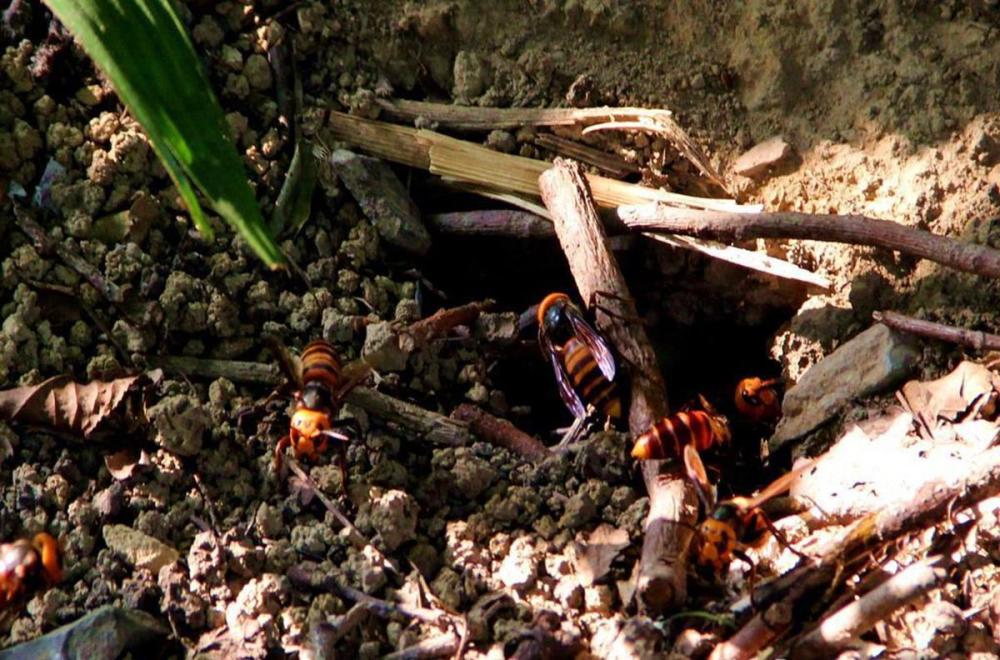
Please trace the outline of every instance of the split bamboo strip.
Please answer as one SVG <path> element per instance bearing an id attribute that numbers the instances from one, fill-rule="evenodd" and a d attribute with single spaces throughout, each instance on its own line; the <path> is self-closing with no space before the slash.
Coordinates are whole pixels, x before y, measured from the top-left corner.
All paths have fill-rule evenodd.
<path id="1" fill-rule="evenodd" d="M 551 167 L 549 162 L 496 152 L 480 145 L 427 130 L 410 128 L 330 111 L 328 124 L 335 138 L 358 146 L 372 154 L 391 161 L 428 170 L 435 174 L 502 191 L 513 191 L 539 197 L 537 180 L 540 174 Z M 696 197 L 669 192 L 598 176 L 586 175 L 597 205 L 608 208 L 655 201 L 696 209 L 751 213 L 761 211 L 760 205 L 739 205 L 734 200 Z"/>

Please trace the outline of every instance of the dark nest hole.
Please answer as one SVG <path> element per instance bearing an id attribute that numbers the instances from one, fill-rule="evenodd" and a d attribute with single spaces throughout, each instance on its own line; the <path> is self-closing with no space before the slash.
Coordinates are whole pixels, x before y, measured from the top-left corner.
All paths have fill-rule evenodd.
<path id="1" fill-rule="evenodd" d="M 745 293 L 755 285 L 745 269 L 718 263 L 690 252 L 673 250 L 638 238 L 616 253 L 655 348 L 668 389 L 672 411 L 701 394 L 730 419 L 735 441 L 724 455 L 706 457 L 711 469 L 722 472 L 720 495 L 751 490 L 764 482 L 759 446 L 771 430 L 743 422 L 734 408 L 733 396 L 738 380 L 750 376 L 768 378 L 780 375 L 780 366 L 768 356 L 769 342 L 780 326 L 790 319 L 805 296 L 795 288 L 781 305 L 772 298 L 759 306 Z M 581 302 L 557 240 L 460 237 L 437 234 L 422 273 L 449 297 L 445 306 L 489 298 L 496 300 L 496 310 L 523 312 L 550 292 L 564 291 Z M 551 445 L 557 438 L 555 430 L 569 425 L 573 420 L 560 400 L 550 367 L 539 351 L 532 326 L 518 343 L 495 354 L 490 372 L 493 383 L 504 392 L 512 410 L 511 419 L 524 430 L 538 435 Z M 454 210 L 469 200 L 451 197 L 446 210 Z M 680 268 L 663 269 L 664 261 L 680 262 Z M 441 200 L 421 207 L 440 210 Z"/>

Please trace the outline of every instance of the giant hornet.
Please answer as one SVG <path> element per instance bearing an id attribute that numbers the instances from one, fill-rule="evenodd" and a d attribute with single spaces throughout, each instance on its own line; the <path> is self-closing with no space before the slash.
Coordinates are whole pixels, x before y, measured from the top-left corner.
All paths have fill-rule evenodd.
<path id="1" fill-rule="evenodd" d="M 291 446 L 296 458 L 303 457 L 313 460 L 326 451 L 330 440 L 337 441 L 339 465 L 345 494 L 347 482 L 346 459 L 346 445 L 350 437 L 333 429 L 341 424 L 332 418 L 347 393 L 369 372 L 365 366 L 356 369 L 357 373 L 345 377 L 333 348 L 329 343 L 323 340 L 314 340 L 306 346 L 301 356 L 301 370 L 291 373 L 298 388 L 294 396 L 296 406 L 291 419 L 289 433 L 278 441 L 275 451 L 275 467 L 280 471 L 284 451 Z"/>
<path id="2" fill-rule="evenodd" d="M 0 544 L 0 609 L 8 607 L 25 591 L 28 586 L 41 583 L 50 586 L 61 580 L 62 572 L 57 541 L 49 534 L 44 532 L 35 535 L 31 540 L 22 539 L 9 543 Z"/>
<path id="3" fill-rule="evenodd" d="M 651 428 L 636 439 L 631 453 L 632 457 L 640 460 L 663 459 L 681 459 L 686 447 L 690 446 L 699 451 L 704 451 L 714 446 L 727 444 L 732 439 L 727 419 L 713 408 L 704 397 L 698 395 L 702 410 L 682 410 L 659 420 Z"/>
<path id="4" fill-rule="evenodd" d="M 696 544 L 694 550 L 699 564 L 711 566 L 719 573 L 735 558 L 741 559 L 753 569 L 754 565 L 745 552 L 746 548 L 758 548 L 763 545 L 769 532 L 783 545 L 797 554 L 801 554 L 791 546 L 761 508 L 766 502 L 786 492 L 797 478 L 814 466 L 814 459 L 781 476 L 752 497 L 734 497 L 715 504 L 705 471 L 696 452 L 685 453 L 688 475 L 694 482 L 699 495 L 706 508 L 706 519 L 699 525 Z"/>
<path id="5" fill-rule="evenodd" d="M 622 406 L 614 380 L 616 373 L 615 361 L 610 348 L 604 339 L 585 319 L 581 310 L 564 293 L 552 293 L 545 297 L 537 308 L 538 340 L 543 354 L 549 359 L 556 377 L 561 398 L 577 420 L 587 417 L 590 409 L 600 412 L 608 422 L 621 417 Z"/>
<path id="6" fill-rule="evenodd" d="M 749 377 L 741 380 L 737 385 L 734 396 L 735 406 L 742 416 L 755 423 L 770 423 L 776 421 L 781 413 L 781 401 L 777 386 L 782 382 L 779 378 L 765 380 L 755 377 Z"/>

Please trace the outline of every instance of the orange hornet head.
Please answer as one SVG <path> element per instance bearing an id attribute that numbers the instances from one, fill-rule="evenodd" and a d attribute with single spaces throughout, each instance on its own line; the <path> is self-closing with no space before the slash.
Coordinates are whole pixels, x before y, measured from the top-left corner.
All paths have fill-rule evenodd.
<path id="1" fill-rule="evenodd" d="M 55 538 L 49 534 L 44 532 L 35 535 L 32 541 L 32 546 L 38 554 L 41 560 L 44 575 L 49 584 L 54 584 L 59 582 L 62 577 L 61 561 L 60 561 L 58 544 Z"/>
<path id="2" fill-rule="evenodd" d="M 308 438 L 313 438 L 320 434 L 321 432 L 330 428 L 330 417 L 328 413 L 324 411 L 319 411 L 306 408 L 298 408 L 293 414 L 291 421 L 291 428 L 298 432 L 302 436 Z"/>

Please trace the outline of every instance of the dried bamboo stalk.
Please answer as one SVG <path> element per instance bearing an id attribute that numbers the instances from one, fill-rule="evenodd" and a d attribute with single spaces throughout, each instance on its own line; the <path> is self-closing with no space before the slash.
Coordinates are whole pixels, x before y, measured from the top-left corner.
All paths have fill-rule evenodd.
<path id="1" fill-rule="evenodd" d="M 570 126 L 604 122 L 620 118 L 672 119 L 670 110 L 626 107 L 570 108 L 513 108 L 475 107 L 396 99 L 392 100 L 379 100 L 380 107 L 391 115 L 401 119 L 412 121 L 421 118 L 453 129 L 483 131 L 499 128 L 507 129 L 525 126 Z"/>
<path id="2" fill-rule="evenodd" d="M 628 162 L 618 156 L 588 145 L 569 139 L 546 133 L 535 137 L 534 142 L 541 147 L 560 155 L 572 158 L 606 171 L 613 177 L 620 178 L 630 174 L 637 174 L 641 170 L 637 165 Z"/>
<path id="3" fill-rule="evenodd" d="M 330 111 L 328 125 L 335 139 L 357 145 L 372 154 L 387 160 L 425 169 L 435 174 L 505 192 L 519 192 L 538 197 L 538 176 L 552 165 L 547 162 L 496 152 L 480 145 L 426 130 L 404 127 Z M 595 175 L 585 175 L 597 205 L 614 209 L 622 205 L 659 201 L 693 208 L 750 213 L 761 210 L 759 206 L 740 205 L 731 200 L 696 197 L 659 190 Z"/>
<path id="4" fill-rule="evenodd" d="M 378 103 L 388 114 L 411 121 L 422 118 L 446 127 L 461 130 L 488 130 L 496 128 L 517 128 L 523 126 L 567 126 L 605 124 L 604 128 L 638 129 L 658 134 L 670 141 L 678 151 L 695 164 L 705 176 L 725 189 L 724 180 L 701 149 L 676 122 L 669 110 L 628 107 L 570 108 L 502 108 L 461 106 L 402 100 L 383 100 Z"/>
<path id="5" fill-rule="evenodd" d="M 432 132 L 364 119 L 331 111 L 329 123 L 335 138 L 356 145 L 377 156 L 407 165 L 427 169 L 465 190 L 510 203 L 515 206 L 540 214 L 533 204 L 511 193 L 525 194 L 536 198 L 539 194 L 537 179 L 550 165 L 546 162 L 498 153 L 481 146 Z M 660 201 L 664 203 L 723 211 L 759 212 L 760 206 L 738 205 L 734 201 L 686 196 L 593 175 L 585 175 L 598 205 L 613 208 L 623 205 Z M 696 238 L 672 236 L 671 240 L 657 239 L 677 247 L 688 249 L 747 268 L 829 289 L 827 280 L 795 265 L 763 254 Z M 418 158 L 413 154 L 421 149 L 426 149 Z M 383 134 L 378 133 L 383 126 L 388 127 Z"/>

